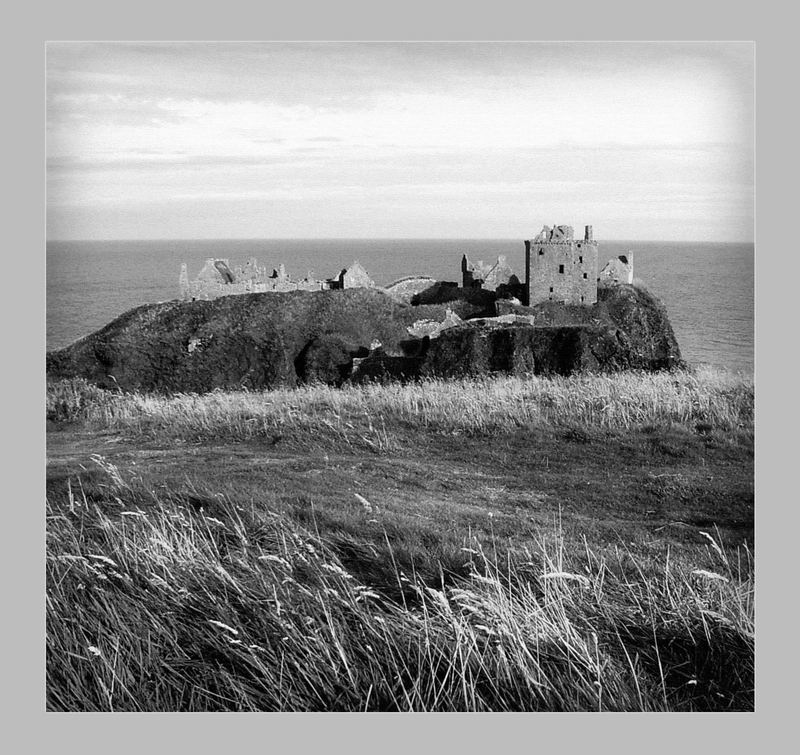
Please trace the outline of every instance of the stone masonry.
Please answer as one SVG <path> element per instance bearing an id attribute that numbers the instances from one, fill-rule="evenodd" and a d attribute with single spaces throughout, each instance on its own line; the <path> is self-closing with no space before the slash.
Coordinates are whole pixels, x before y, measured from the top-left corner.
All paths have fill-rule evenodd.
<path id="1" fill-rule="evenodd" d="M 498 287 L 518 284 L 519 281 L 508 264 L 505 255 L 499 255 L 495 264 L 485 263 L 481 260 L 476 262 L 471 262 L 465 253 L 462 258 L 462 288 L 481 288 L 487 290 L 496 291 Z"/>
<path id="2" fill-rule="evenodd" d="M 598 257 L 598 245 L 593 239 L 592 226 L 586 225 L 583 240 L 575 240 L 572 226 L 562 226 L 546 227 L 533 239 L 525 241 L 526 268 L 525 303 L 531 306 L 544 302 L 551 301 L 569 304 L 590 305 L 597 301 Z"/>
<path id="3" fill-rule="evenodd" d="M 626 255 L 621 255 L 616 258 L 609 260 L 607 264 L 601 269 L 598 278 L 598 286 L 616 285 L 621 283 L 628 284 L 633 284 L 633 253 L 629 251 Z"/>
<path id="4" fill-rule="evenodd" d="M 631 252 L 611 260 L 598 275 L 598 244 L 593 238 L 592 226 L 586 225 L 583 239 L 575 239 L 572 226 L 545 226 L 535 238 L 525 241 L 525 282 L 521 283 L 502 254 L 495 263 L 473 262 L 463 254 L 461 265 L 463 291 L 473 291 L 477 289 L 494 293 L 499 299 L 512 297 L 529 306 L 549 301 L 568 304 L 589 306 L 597 302 L 597 285 L 606 286 L 633 282 L 633 260 Z M 244 265 L 231 268 L 228 259 L 209 258 L 193 282 L 189 278 L 186 264 L 182 265 L 179 282 L 181 300 L 207 300 L 234 294 L 272 292 L 337 290 L 351 288 L 376 288 L 375 284 L 357 260 L 331 278 L 317 280 L 311 272 L 301 280 L 290 278 L 283 264 L 269 272 L 252 258 Z M 412 276 L 396 282 L 388 287 L 387 292 L 408 302 L 421 292 L 440 286 L 458 287 L 456 283 L 438 282 L 426 276 Z"/>
<path id="5" fill-rule="evenodd" d="M 283 264 L 269 274 L 267 268 L 259 266 L 255 258 L 251 258 L 245 265 L 231 269 L 228 259 L 209 258 L 196 278 L 190 282 L 186 263 L 182 264 L 179 282 L 181 300 L 209 300 L 224 296 L 236 294 L 272 292 L 335 290 L 347 288 L 374 288 L 374 283 L 361 265 L 356 261 L 348 268 L 342 270 L 332 278 L 322 280 L 314 278 L 313 273 L 309 272 L 305 278 L 298 280 L 290 278 Z"/>

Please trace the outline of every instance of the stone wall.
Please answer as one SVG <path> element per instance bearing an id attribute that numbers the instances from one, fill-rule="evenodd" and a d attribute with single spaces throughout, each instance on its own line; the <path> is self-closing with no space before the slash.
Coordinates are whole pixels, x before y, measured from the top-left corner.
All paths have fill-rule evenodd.
<path id="1" fill-rule="evenodd" d="M 495 264 L 485 263 L 481 260 L 472 263 L 465 253 L 462 259 L 462 286 L 466 288 L 477 287 L 485 290 L 496 291 L 498 287 L 518 284 L 519 280 L 508 263 L 505 255 L 499 255 Z"/>
<path id="2" fill-rule="evenodd" d="M 283 264 L 269 273 L 267 267 L 260 267 L 255 258 L 251 258 L 245 265 L 231 268 L 228 259 L 209 258 L 195 279 L 190 281 L 186 264 L 182 264 L 179 282 L 181 300 L 211 300 L 221 296 L 252 293 L 303 291 L 314 291 L 349 288 L 371 288 L 375 285 L 362 266 L 357 261 L 332 278 L 321 280 L 315 278 L 311 272 L 303 279 L 295 280 L 288 275 Z"/>
<path id="3" fill-rule="evenodd" d="M 583 240 L 575 240 L 572 226 L 545 227 L 534 239 L 525 241 L 526 261 L 525 303 L 530 306 L 549 301 L 590 306 L 597 301 L 598 247 L 593 238 L 591 226 L 586 226 Z"/>
<path id="4" fill-rule="evenodd" d="M 435 285 L 437 280 L 429 276 L 408 276 L 395 281 L 384 288 L 385 292 L 397 300 L 406 303 L 411 303 L 414 297 Z"/>
<path id="5" fill-rule="evenodd" d="M 608 261 L 599 274 L 598 281 L 598 286 L 603 286 L 633 283 L 633 255 L 630 251 L 625 255 L 621 255 Z"/>
<path id="6" fill-rule="evenodd" d="M 374 287 L 374 283 L 365 270 L 358 261 L 354 261 L 350 267 L 341 271 L 339 279 L 341 288 L 370 288 Z"/>

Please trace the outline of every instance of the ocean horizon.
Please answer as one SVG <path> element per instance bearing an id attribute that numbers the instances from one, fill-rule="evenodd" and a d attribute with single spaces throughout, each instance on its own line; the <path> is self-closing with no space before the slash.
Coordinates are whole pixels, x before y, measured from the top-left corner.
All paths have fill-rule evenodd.
<path id="1" fill-rule="evenodd" d="M 261 266 L 274 267 L 284 264 L 290 276 L 329 278 L 358 259 L 379 286 L 409 275 L 428 275 L 439 280 L 460 281 L 461 254 L 491 262 L 502 253 L 521 278 L 524 274 L 524 243 L 519 239 L 387 238 L 275 238 L 271 239 L 199 239 L 47 241 L 46 349 L 59 349 L 96 330 L 135 306 L 177 299 L 181 263 L 187 263 L 190 278 L 194 278 L 208 257 L 226 258 L 235 266 L 255 257 Z M 754 359 L 754 244 L 750 242 L 722 242 L 599 240 L 599 265 L 620 254 L 633 255 L 634 277 L 665 304 L 684 358 L 691 364 L 711 364 L 736 371 L 753 372 Z"/>

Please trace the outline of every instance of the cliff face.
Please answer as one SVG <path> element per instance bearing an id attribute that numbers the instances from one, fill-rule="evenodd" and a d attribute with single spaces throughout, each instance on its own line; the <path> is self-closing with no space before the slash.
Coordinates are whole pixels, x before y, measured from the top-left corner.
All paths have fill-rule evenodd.
<path id="1" fill-rule="evenodd" d="M 671 369 L 682 365 L 680 351 L 664 307 L 648 291 L 629 285 L 619 285 L 598 290 L 599 302 L 589 307 L 547 302 L 531 307 L 509 305 L 501 300 L 497 302 L 499 311 L 533 316 L 535 325 L 479 321 L 468 321 L 443 331 L 436 339 L 421 339 L 414 354 L 407 349 L 404 357 L 393 357 L 386 353 L 376 353 L 355 365 L 354 380 L 389 379 L 407 379 L 421 376 L 453 378 L 494 373 L 524 374 L 528 373 L 568 375 L 578 371 L 611 372 L 629 369 L 654 370 Z"/>
<path id="2" fill-rule="evenodd" d="M 80 376 L 102 387 L 149 391 L 204 391 L 241 388 L 260 389 L 316 381 L 337 385 L 350 378 L 359 379 L 390 377 L 409 379 L 424 376 L 452 377 L 499 372 L 510 373 L 569 374 L 578 370 L 663 369 L 680 365 L 680 351 L 663 307 L 648 293 L 632 286 L 622 285 L 600 290 L 600 301 L 591 307 L 568 307 L 548 303 L 525 310 L 534 314 L 536 324 L 468 322 L 445 331 L 436 339 L 411 339 L 406 328 L 418 319 L 445 319 L 445 306 L 407 306 L 376 290 L 358 289 L 328 292 L 301 292 L 240 295 L 207 301 L 177 302 L 141 306 L 123 315 L 100 330 L 61 350 L 47 354 L 47 373 L 52 378 Z"/>
<path id="3" fill-rule="evenodd" d="M 294 384 L 303 379 L 337 382 L 342 364 L 348 368 L 353 356 L 364 355 L 375 340 L 395 349 L 401 339 L 408 337 L 404 326 L 415 319 L 411 306 L 398 304 L 379 291 L 362 289 L 327 292 L 298 292 L 237 295 L 207 301 L 177 302 L 141 306 L 121 316 L 102 329 L 61 350 L 47 354 L 47 372 L 52 377 L 81 376 L 102 387 L 152 391 L 204 391 L 239 388 L 257 389 Z"/>
<path id="4" fill-rule="evenodd" d="M 682 365 L 680 350 L 665 308 L 661 302 L 646 290 L 629 284 L 611 286 L 598 288 L 597 310 L 618 332 L 616 336 L 619 346 L 610 354 L 606 348 L 599 351 L 598 359 L 603 359 L 606 365 L 611 369 L 638 368 L 650 370 L 669 369 Z"/>

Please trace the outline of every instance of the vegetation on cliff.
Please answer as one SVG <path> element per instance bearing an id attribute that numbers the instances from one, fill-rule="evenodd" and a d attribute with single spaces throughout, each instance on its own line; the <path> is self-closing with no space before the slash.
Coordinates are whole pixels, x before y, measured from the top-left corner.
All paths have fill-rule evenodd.
<path id="1" fill-rule="evenodd" d="M 623 369 L 668 369 L 681 365 L 680 352 L 665 312 L 656 299 L 645 291 L 628 285 L 611 288 L 596 305 L 587 308 L 550 305 L 532 309 L 538 321 L 533 325 L 460 326 L 447 331 L 434 341 L 410 338 L 407 327 L 419 319 L 443 320 L 448 307 L 459 303 L 412 306 L 397 301 L 380 291 L 367 289 L 238 295 L 205 301 L 163 303 L 136 308 L 71 346 L 47 355 L 47 367 L 50 377 L 82 377 L 102 387 L 165 392 L 247 388 L 258 389 L 317 382 L 340 385 L 351 376 L 354 359 L 372 359 L 362 364 L 361 377 L 449 377 L 501 373 L 569 374 L 580 371 L 615 371 Z M 476 314 L 462 308 L 461 315 Z"/>

